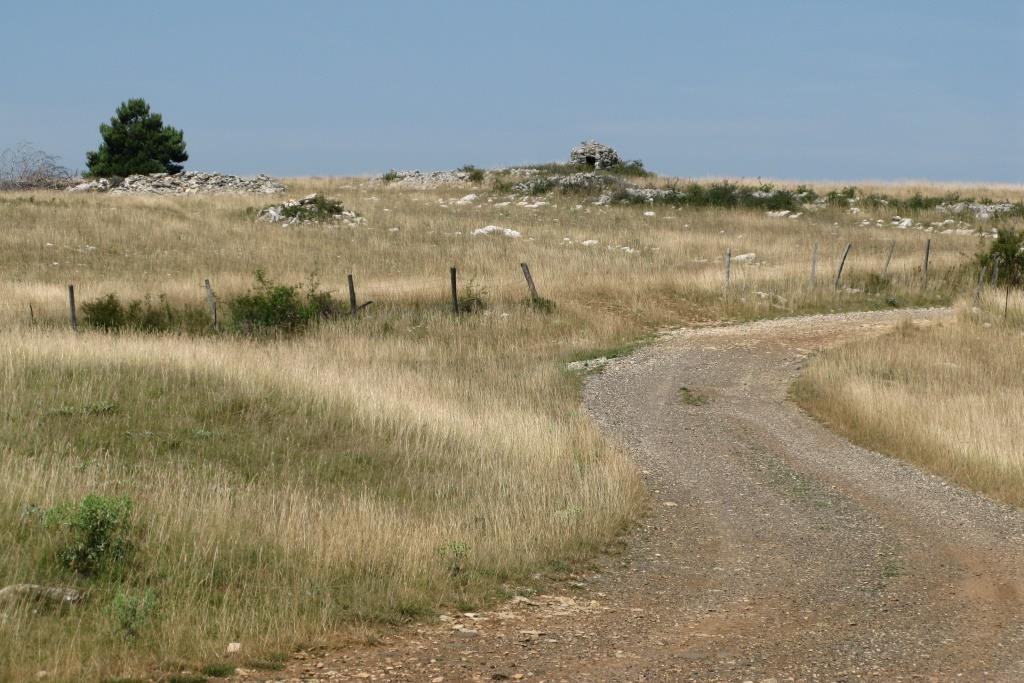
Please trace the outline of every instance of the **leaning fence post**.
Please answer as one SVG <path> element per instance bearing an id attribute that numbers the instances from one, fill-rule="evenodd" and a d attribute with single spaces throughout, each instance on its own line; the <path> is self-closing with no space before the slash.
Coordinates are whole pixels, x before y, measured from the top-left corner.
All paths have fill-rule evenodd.
<path id="1" fill-rule="evenodd" d="M 526 280 L 531 298 L 532 301 L 536 302 L 540 298 L 536 288 L 527 263 L 523 262 L 521 266 L 524 276 Z"/>
<path id="2" fill-rule="evenodd" d="M 884 265 L 882 271 L 882 277 L 886 276 L 890 265 L 896 243 L 894 239 L 890 245 Z"/>
<path id="3" fill-rule="evenodd" d="M 350 312 L 351 316 L 355 314 L 357 310 L 357 301 L 353 275 L 350 272 L 347 276 L 348 290 L 349 294 Z"/>
<path id="4" fill-rule="evenodd" d="M 219 325 L 217 307 L 217 301 L 209 279 L 205 279 L 204 282 L 207 298 L 211 313 L 212 326 L 215 331 L 219 331 Z"/>
<path id="5" fill-rule="evenodd" d="M 852 247 L 852 243 L 848 243 L 845 249 L 838 266 L 834 282 L 834 289 L 838 290 L 841 277 L 845 262 Z"/>
<path id="6" fill-rule="evenodd" d="M 453 312 L 456 316 L 459 315 L 459 308 L 457 286 L 457 270 L 455 266 L 451 266 L 450 271 L 451 295 Z"/>
<path id="7" fill-rule="evenodd" d="M 731 248 L 727 248 L 724 259 L 724 267 L 725 287 L 728 288 L 730 283 L 731 271 Z"/>
<path id="8" fill-rule="evenodd" d="M 70 318 L 70 324 L 73 331 L 77 333 L 78 329 L 77 313 L 76 308 L 74 288 L 74 284 L 68 284 L 68 298 Z"/>
<path id="9" fill-rule="evenodd" d="M 813 246 L 810 270 L 810 286 L 813 288 L 816 282 L 816 267 L 818 247 L 818 243 L 816 241 Z"/>
<path id="10" fill-rule="evenodd" d="M 931 242 L 930 237 L 926 242 L 923 265 L 923 287 L 927 287 L 928 278 L 928 274 L 930 251 L 930 246 Z"/>
<path id="11" fill-rule="evenodd" d="M 34 311 L 33 307 L 31 302 L 29 302 L 28 307 L 29 307 L 30 317 L 30 322 L 33 326 L 35 324 Z"/>

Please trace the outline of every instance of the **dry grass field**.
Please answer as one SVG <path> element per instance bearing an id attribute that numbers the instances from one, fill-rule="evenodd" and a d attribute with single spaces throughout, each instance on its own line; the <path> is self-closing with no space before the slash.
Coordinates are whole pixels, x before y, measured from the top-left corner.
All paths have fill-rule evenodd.
<path id="1" fill-rule="evenodd" d="M 1020 370 L 1024 357 L 1024 297 L 1018 289 L 1007 297 L 1005 290 L 987 289 L 976 308 L 969 299 L 958 303 L 956 320 L 924 328 L 904 325 L 888 336 L 838 347 L 818 356 L 794 388 L 795 395 L 808 410 L 851 439 L 870 448 L 908 460 L 932 472 L 1003 501 L 1019 506 L 1024 505 L 1024 410 Z"/>
<path id="2" fill-rule="evenodd" d="M 792 218 L 768 217 L 763 211 L 627 206 L 596 207 L 556 193 L 544 207 L 524 208 L 481 185 L 413 191 L 357 179 L 297 179 L 289 183 L 289 197 L 316 191 L 339 198 L 368 219 L 360 226 L 270 225 L 252 219 L 267 197 L 158 197 L 15 193 L 0 194 L 0 375 L 4 421 L 0 431 L 0 584 L 71 585 L 88 592 L 85 601 L 65 611 L 8 609 L 0 623 L 0 680 L 24 680 L 46 670 L 50 680 L 88 680 L 199 668 L 224 661 L 228 642 L 243 644 L 231 662 L 265 662 L 299 644 L 370 634 L 378 623 L 427 617 L 444 605 L 471 610 L 511 591 L 526 590 L 539 574 L 563 571 L 610 544 L 643 510 L 645 494 L 628 456 L 603 440 L 578 403 L 579 378 L 564 368 L 571 359 L 617 352 L 665 327 L 830 311 L 948 303 L 970 288 L 972 259 L 982 238 L 861 225 L 865 218 L 890 220 L 892 212 L 827 208 Z M 223 300 L 247 291 L 258 268 L 275 281 L 293 284 L 315 279 L 344 300 L 344 275 L 354 273 L 360 299 L 376 302 L 357 317 L 329 321 L 302 335 L 254 339 L 230 332 L 193 336 L 68 330 L 66 284 L 74 282 L 80 303 L 114 292 L 124 299 L 165 296 L 171 304 L 205 306 L 205 277 Z M 89 494 L 129 498 L 131 556 L 100 576 L 84 577 L 55 562 L 64 529 L 45 511 Z M 906 419 L 968 408 L 993 417 L 981 436 L 992 473 L 1020 470 L 1020 443 L 1006 442 L 992 404 L 939 396 Z M 901 335 L 968 335 L 1001 362 L 1020 357 L 1020 331 L 971 326 Z M 463 289 L 484 301 L 483 310 L 454 317 L 448 305 L 448 268 L 457 264 Z M 966 444 L 972 439 L 953 424 L 926 419 L 927 439 Z M 530 306 L 519 266 L 525 260 L 552 309 Z M 966 351 L 938 374 L 952 381 L 968 373 L 977 357 Z M 1005 386 L 994 367 L 976 378 L 977 394 Z M 491 224 L 518 230 L 523 237 L 473 236 L 472 230 Z M 830 281 L 846 243 L 854 244 L 838 291 Z M 928 285 L 920 273 L 925 237 L 933 239 Z M 749 256 L 732 262 L 730 288 L 723 287 L 723 253 Z M 896 245 L 888 279 L 877 277 L 892 241 Z M 818 244 L 818 281 L 808 280 L 812 245 Z M 810 377 L 832 373 L 828 355 Z M 1024 196 L 1022 188 L 1008 188 L 999 198 Z M 472 191 L 480 197 L 463 205 L 453 201 Z"/>

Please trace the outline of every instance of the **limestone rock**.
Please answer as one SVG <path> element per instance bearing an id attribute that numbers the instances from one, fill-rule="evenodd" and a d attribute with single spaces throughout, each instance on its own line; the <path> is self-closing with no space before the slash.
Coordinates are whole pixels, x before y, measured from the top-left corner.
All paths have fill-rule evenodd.
<path id="1" fill-rule="evenodd" d="M 55 608 L 59 608 L 77 604 L 84 599 L 84 594 L 74 588 L 50 587 L 27 583 L 25 584 L 13 584 L 0 589 L 0 615 L 4 615 L 9 610 L 21 604 L 31 604 Z"/>
<path id="2" fill-rule="evenodd" d="M 177 174 L 162 173 L 133 175 L 123 179 L 101 179 L 76 185 L 68 191 L 81 192 L 108 192 L 113 195 L 145 193 L 167 195 L 192 194 L 272 194 L 285 191 L 285 187 L 268 176 L 244 177 L 214 173 L 185 171 Z"/>
<path id="3" fill-rule="evenodd" d="M 355 212 L 345 208 L 341 202 L 324 197 L 316 192 L 305 197 L 266 207 L 259 212 L 257 220 L 286 225 L 341 222 L 347 225 L 364 224 L 367 220 Z"/>
<path id="4" fill-rule="evenodd" d="M 404 170 L 400 171 L 391 171 L 376 178 L 378 182 L 405 188 L 416 189 L 431 189 L 442 185 L 470 183 L 470 174 L 466 171 L 437 171 L 427 172 L 416 170 Z"/>

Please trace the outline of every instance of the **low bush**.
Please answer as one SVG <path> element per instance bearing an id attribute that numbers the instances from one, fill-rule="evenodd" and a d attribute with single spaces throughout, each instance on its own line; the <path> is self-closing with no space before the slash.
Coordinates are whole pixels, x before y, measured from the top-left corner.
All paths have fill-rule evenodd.
<path id="1" fill-rule="evenodd" d="M 482 311 L 486 309 L 486 304 L 485 300 L 487 293 L 486 288 L 477 285 L 474 280 L 470 280 L 466 285 L 462 287 L 458 295 L 458 308 L 460 313 L 473 313 Z"/>
<path id="2" fill-rule="evenodd" d="M 584 164 L 560 163 L 545 163 L 543 164 L 534 164 L 517 167 L 524 169 L 534 169 L 545 175 L 568 175 L 578 173 L 592 173 L 596 170 L 591 166 Z M 621 163 L 617 165 L 602 169 L 595 172 L 613 175 L 631 177 L 650 177 L 656 175 L 644 168 L 642 161 L 638 160 L 633 160 Z"/>
<path id="3" fill-rule="evenodd" d="M 292 333 L 301 330 L 322 319 L 334 317 L 341 313 L 341 304 L 327 292 L 320 291 L 316 282 L 310 282 L 304 291 L 296 286 L 273 283 L 263 272 L 258 270 L 255 274 L 256 284 L 249 292 L 228 301 L 232 327 L 238 331 L 250 334 L 272 332 Z"/>
<path id="4" fill-rule="evenodd" d="M 107 570 L 110 566 L 128 560 L 134 549 L 130 539 L 132 504 L 128 497 L 106 497 L 90 493 L 78 503 L 66 503 L 50 509 L 46 515 L 47 525 L 62 535 L 56 553 L 57 562 L 64 568 L 82 576 L 95 576 Z"/>
<path id="5" fill-rule="evenodd" d="M 114 294 L 109 294 L 81 305 L 83 325 L 109 332 L 127 330 L 150 332 L 178 331 L 198 334 L 209 327 L 208 313 L 201 306 L 184 306 L 172 307 L 162 294 L 158 299 L 158 303 L 154 304 L 149 295 L 140 300 L 133 300 L 125 304 Z"/>
<path id="6" fill-rule="evenodd" d="M 1019 286 L 1024 278 L 1024 232 L 1018 232 L 1009 228 L 998 228 L 996 239 L 990 244 L 988 249 L 977 256 L 978 265 L 988 273 L 992 273 L 998 268 L 997 284 L 1007 284 L 1013 286 Z"/>
<path id="7" fill-rule="evenodd" d="M 296 219 L 300 221 L 317 222 L 327 222 L 344 213 L 346 209 L 342 203 L 319 194 L 316 194 L 311 200 L 291 205 L 286 204 L 281 211 L 282 218 L 289 219 Z"/>
<path id="8" fill-rule="evenodd" d="M 135 595 L 122 592 L 117 593 L 111 602 L 110 611 L 117 634 L 129 640 L 137 638 L 141 631 L 153 616 L 156 610 L 156 600 L 152 590 L 147 590 L 141 594 Z"/>
<path id="9" fill-rule="evenodd" d="M 770 185 L 746 186 L 726 181 L 708 184 L 690 183 L 683 187 L 669 187 L 663 192 L 650 196 L 625 188 L 612 194 L 612 203 L 641 204 L 657 204 L 673 206 L 724 208 L 750 208 L 766 210 L 799 210 L 802 203 L 793 191 L 775 188 Z"/>
<path id="10" fill-rule="evenodd" d="M 467 173 L 470 181 L 474 183 L 481 183 L 485 178 L 485 171 L 473 165 L 465 165 L 458 169 L 459 171 Z"/>

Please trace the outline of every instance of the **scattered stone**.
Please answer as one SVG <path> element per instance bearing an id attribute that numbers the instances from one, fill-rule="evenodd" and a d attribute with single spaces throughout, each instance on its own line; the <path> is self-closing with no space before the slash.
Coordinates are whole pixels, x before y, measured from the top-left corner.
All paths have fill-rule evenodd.
<path id="1" fill-rule="evenodd" d="M 24 584 L 13 584 L 0 589 L 0 615 L 21 604 L 32 603 L 37 605 L 60 608 L 77 604 L 84 599 L 84 594 L 76 589 L 57 587 L 50 587 L 28 583 Z"/>
<path id="2" fill-rule="evenodd" d="M 444 184 L 462 184 L 471 182 L 469 172 L 463 171 L 441 171 L 425 172 L 417 170 L 404 170 L 400 171 L 390 171 L 374 179 L 385 184 L 414 189 L 432 189 Z"/>
<path id="3" fill-rule="evenodd" d="M 597 193 L 608 189 L 617 190 L 628 188 L 629 184 L 618 177 L 590 172 L 581 172 L 572 174 L 535 177 L 516 184 L 511 188 L 513 192 L 525 194 L 538 194 L 557 189 L 569 192 L 586 193 Z"/>
<path id="4" fill-rule="evenodd" d="M 269 206 L 261 210 L 257 216 L 257 220 L 287 225 L 315 223 L 326 223 L 339 221 L 347 225 L 356 225 L 365 223 L 366 219 L 355 212 L 347 209 L 339 201 L 324 197 L 316 192 L 300 199 L 288 201 L 282 204 Z"/>
<path id="5" fill-rule="evenodd" d="M 472 231 L 471 236 L 482 236 L 494 234 L 499 234 L 511 238 L 519 238 L 522 236 L 520 232 L 509 228 L 505 228 L 493 225 L 489 225 Z"/>
<path id="6" fill-rule="evenodd" d="M 285 191 L 285 187 L 266 175 L 244 177 L 214 173 L 185 171 L 177 174 L 159 173 L 144 175 L 131 175 L 124 179 L 114 178 L 103 178 L 78 184 L 67 190 L 71 192 L 108 192 L 113 195 L 143 193 L 167 195 L 182 194 L 271 194 Z"/>
<path id="7" fill-rule="evenodd" d="M 745 253 L 730 257 L 732 261 L 740 263 L 753 261 L 756 257 L 756 253 Z"/>
<path id="8" fill-rule="evenodd" d="M 83 182 L 75 185 L 67 189 L 68 192 L 104 192 L 110 190 L 112 186 L 112 184 L 110 180 L 106 178 L 101 178 L 96 180 Z"/>
<path id="9" fill-rule="evenodd" d="M 599 143 L 594 140 L 588 140 L 573 148 L 570 153 L 570 163 L 589 166 L 599 170 L 615 166 L 621 163 L 621 159 L 614 149 L 606 145 Z"/>
<path id="10" fill-rule="evenodd" d="M 610 359 L 606 357 L 598 357 L 600 358 L 588 359 L 571 362 L 566 365 L 566 368 L 571 371 L 592 371 L 601 369 L 610 362 Z"/>
<path id="11" fill-rule="evenodd" d="M 241 650 L 241 644 L 238 642 L 229 642 L 225 651 L 229 654 L 236 653 Z"/>

